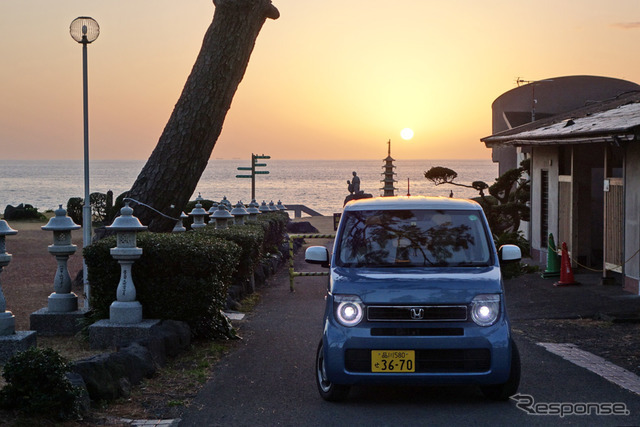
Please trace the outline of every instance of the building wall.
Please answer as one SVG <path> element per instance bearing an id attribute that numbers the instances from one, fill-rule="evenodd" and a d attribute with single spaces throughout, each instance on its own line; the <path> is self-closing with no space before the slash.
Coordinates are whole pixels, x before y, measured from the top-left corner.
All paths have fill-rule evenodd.
<path id="1" fill-rule="evenodd" d="M 553 234 L 555 242 L 557 246 L 558 226 L 558 156 L 556 147 L 545 146 L 533 148 L 531 168 L 533 176 L 532 182 L 531 213 L 531 246 L 532 258 L 540 262 L 545 262 L 547 255 L 546 240 L 542 243 L 541 236 L 541 170 L 548 170 L 549 178 L 548 198 L 549 202 L 548 215 L 548 232 Z"/>
<path id="2" fill-rule="evenodd" d="M 624 251 L 623 259 L 628 261 L 624 267 L 624 289 L 636 295 L 640 294 L 640 253 L 636 253 L 640 247 L 640 167 L 640 145 L 636 144 L 630 144 L 627 149 L 626 156 L 624 189 L 625 187 L 625 218 L 624 241 Z"/>

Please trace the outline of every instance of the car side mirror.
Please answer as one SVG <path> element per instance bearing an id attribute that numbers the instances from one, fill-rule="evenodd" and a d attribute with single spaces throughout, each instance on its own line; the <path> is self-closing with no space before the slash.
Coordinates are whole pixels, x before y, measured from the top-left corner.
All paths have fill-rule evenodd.
<path id="1" fill-rule="evenodd" d="M 501 246 L 498 251 L 498 255 L 500 263 L 519 262 L 521 259 L 521 251 L 519 247 L 515 245 L 510 244 L 506 244 Z"/>
<path id="2" fill-rule="evenodd" d="M 327 248 L 323 246 L 312 246 L 307 248 L 305 252 L 305 261 L 308 263 L 322 265 L 320 266 L 329 268 L 329 252 Z"/>

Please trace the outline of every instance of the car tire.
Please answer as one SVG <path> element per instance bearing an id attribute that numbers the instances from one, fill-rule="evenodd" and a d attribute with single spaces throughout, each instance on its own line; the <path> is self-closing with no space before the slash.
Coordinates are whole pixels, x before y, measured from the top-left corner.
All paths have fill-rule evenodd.
<path id="1" fill-rule="evenodd" d="M 521 367 L 519 352 L 515 342 L 511 339 L 511 346 L 512 350 L 510 375 L 506 383 L 502 384 L 487 386 L 482 386 L 481 390 L 484 396 L 489 399 L 499 401 L 504 401 L 508 400 L 510 396 L 516 394 L 520 383 Z"/>
<path id="2" fill-rule="evenodd" d="M 349 386 L 336 384 L 328 380 L 326 375 L 323 345 L 323 343 L 321 339 L 317 350 L 315 368 L 316 366 L 316 381 L 318 390 L 322 398 L 327 401 L 336 402 L 345 400 L 347 398 L 349 391 Z"/>

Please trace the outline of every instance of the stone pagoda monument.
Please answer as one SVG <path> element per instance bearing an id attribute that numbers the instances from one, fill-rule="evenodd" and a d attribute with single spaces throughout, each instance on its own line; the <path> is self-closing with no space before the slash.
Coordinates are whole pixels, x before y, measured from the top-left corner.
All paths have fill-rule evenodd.
<path id="1" fill-rule="evenodd" d="M 389 139 L 388 144 L 388 156 L 384 160 L 385 163 L 383 167 L 384 171 L 382 174 L 384 177 L 384 179 L 380 181 L 383 183 L 383 187 L 381 189 L 383 192 L 382 197 L 388 197 L 395 196 L 395 190 L 394 183 L 397 182 L 394 178 L 395 174 L 394 170 L 395 166 L 393 164 L 394 159 L 392 158 L 390 152 L 391 142 Z"/>

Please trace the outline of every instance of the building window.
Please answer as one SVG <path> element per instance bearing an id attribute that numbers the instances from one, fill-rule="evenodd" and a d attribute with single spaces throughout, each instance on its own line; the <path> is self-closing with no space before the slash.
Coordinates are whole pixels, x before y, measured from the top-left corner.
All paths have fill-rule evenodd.
<path id="1" fill-rule="evenodd" d="M 620 147 L 614 146 L 606 146 L 607 154 L 607 169 L 605 178 L 623 178 L 623 169 L 624 149 Z"/>
<path id="2" fill-rule="evenodd" d="M 572 146 L 566 145 L 560 145 L 558 153 L 559 160 L 558 165 L 559 171 L 559 175 L 572 175 Z"/>
<path id="3" fill-rule="evenodd" d="M 541 170 L 540 189 L 540 248 L 546 248 L 548 241 L 548 224 L 549 202 L 549 174 L 548 170 Z"/>

